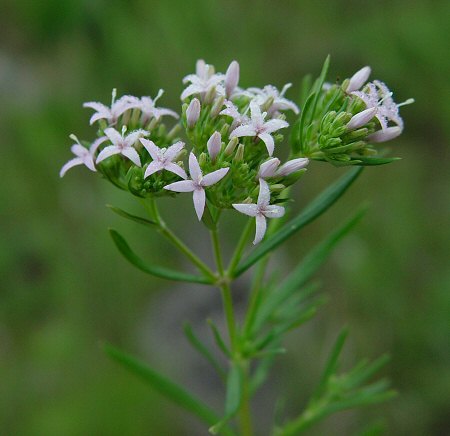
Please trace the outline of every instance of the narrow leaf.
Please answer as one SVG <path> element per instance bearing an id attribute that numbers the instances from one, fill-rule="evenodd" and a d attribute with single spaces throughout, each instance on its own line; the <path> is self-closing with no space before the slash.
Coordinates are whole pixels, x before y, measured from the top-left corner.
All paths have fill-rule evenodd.
<path id="1" fill-rule="evenodd" d="M 208 278 L 179 272 L 178 271 L 158 266 L 148 265 L 133 252 L 123 237 L 118 232 L 113 229 L 109 229 L 110 234 L 116 246 L 123 256 L 132 264 L 142 271 L 155 276 L 171 280 L 206 284 L 210 284 L 211 282 Z"/>
<path id="2" fill-rule="evenodd" d="M 298 215 L 286 224 L 277 232 L 274 235 L 270 236 L 264 241 L 245 258 L 232 273 L 233 277 L 237 277 L 246 271 L 262 257 L 276 248 L 292 235 L 322 214 L 336 202 L 356 179 L 362 171 L 361 167 L 355 167 L 350 170 L 325 190 L 317 197 Z"/>
<path id="3" fill-rule="evenodd" d="M 106 207 L 107 207 L 118 215 L 130 220 L 149 227 L 154 228 L 158 227 L 158 224 L 154 221 L 150 220 L 137 216 L 131 214 L 117 207 L 107 204 Z"/>
<path id="4" fill-rule="evenodd" d="M 211 319 L 208 319 L 207 322 L 211 329 L 213 334 L 213 336 L 217 345 L 227 357 L 231 357 L 231 354 L 229 350 L 225 344 L 219 331 L 217 327 Z"/>
<path id="5" fill-rule="evenodd" d="M 319 78 L 315 82 L 313 91 L 315 92 L 315 95 L 313 104 L 311 112 L 311 117 L 310 121 L 311 123 L 314 118 L 316 109 L 319 98 L 322 92 L 323 85 L 325 81 L 328 71 L 330 63 L 330 55 L 328 55 L 324 62 Z"/>
<path id="6" fill-rule="evenodd" d="M 241 403 L 243 392 L 243 377 L 242 370 L 238 363 L 233 363 L 227 377 L 227 388 L 225 404 L 225 417 L 208 430 L 213 434 L 218 434 L 226 423 L 238 412 Z"/>
<path id="7" fill-rule="evenodd" d="M 356 214 L 339 228 L 330 234 L 325 240 L 318 244 L 288 276 L 277 290 L 268 295 L 267 299 L 262 304 L 256 316 L 255 325 L 256 330 L 268 319 L 275 309 L 306 283 L 326 260 L 338 242 L 359 222 L 367 208 L 361 208 Z"/>
<path id="8" fill-rule="evenodd" d="M 357 160 L 359 161 L 358 165 L 363 166 L 367 166 L 382 165 L 397 161 L 402 159 L 397 157 L 387 158 L 366 157 L 357 156 Z"/>
<path id="9" fill-rule="evenodd" d="M 150 368 L 146 365 L 135 358 L 110 345 L 106 344 L 103 348 L 109 357 L 146 382 L 158 392 L 175 403 L 182 408 L 195 415 L 208 425 L 215 423 L 219 419 L 216 413 L 194 396 L 172 381 Z M 224 429 L 224 434 L 232 435 L 231 431 Z"/>
<path id="10" fill-rule="evenodd" d="M 212 365 L 220 376 L 224 378 L 225 374 L 224 371 L 220 364 L 217 361 L 205 344 L 202 343 L 194 333 L 191 325 L 187 323 L 184 326 L 184 332 L 187 338 L 193 347 Z"/>

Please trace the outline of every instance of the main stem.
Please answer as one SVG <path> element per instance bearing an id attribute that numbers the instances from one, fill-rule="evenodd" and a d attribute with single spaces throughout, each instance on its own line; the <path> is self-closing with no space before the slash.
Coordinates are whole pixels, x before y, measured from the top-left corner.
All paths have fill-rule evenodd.
<path id="1" fill-rule="evenodd" d="M 242 357 L 240 348 L 240 344 L 237 337 L 235 317 L 230 284 L 231 280 L 227 275 L 224 269 L 217 229 L 211 230 L 211 237 L 214 254 L 220 278 L 218 285 L 221 291 L 230 342 L 231 353 L 233 361 L 241 366 L 243 376 L 242 397 L 239 413 L 239 417 L 242 436 L 253 436 L 253 431 L 250 404 L 249 375 L 250 364 L 248 360 Z"/>

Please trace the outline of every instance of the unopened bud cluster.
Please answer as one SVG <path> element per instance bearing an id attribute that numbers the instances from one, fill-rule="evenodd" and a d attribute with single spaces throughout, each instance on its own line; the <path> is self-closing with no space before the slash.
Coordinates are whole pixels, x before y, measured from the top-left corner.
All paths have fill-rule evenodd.
<path id="1" fill-rule="evenodd" d="M 283 134 L 289 126 L 287 116 L 299 117 L 296 124 L 303 122 L 299 107 L 284 95 L 291 85 L 287 84 L 280 90 L 273 86 L 239 88 L 239 63 L 232 61 L 225 74 L 216 73 L 214 67 L 199 59 L 195 73 L 186 76 L 183 80 L 186 86 L 181 95 L 181 115 L 172 110 L 155 106 L 162 95 L 161 89 L 154 98 L 146 96 L 140 98 L 126 95 L 118 98 L 114 89 L 110 107 L 94 101 L 83 105 L 95 111 L 89 122 L 98 126 L 98 136 L 93 142 L 81 142 L 73 135 L 72 153 L 76 156 L 62 167 L 60 176 L 74 166 L 83 164 L 93 171 L 97 171 L 115 185 L 139 197 L 173 196 L 181 192 L 191 192 L 197 217 L 202 220 L 205 208 L 232 209 L 256 218 L 257 227 L 255 244 L 265 235 L 266 219 L 284 215 L 284 207 L 277 204 L 288 199 L 285 190 L 302 176 L 310 159 L 328 161 L 336 165 L 349 164 L 366 164 L 360 158 L 377 154 L 374 143 L 387 141 L 399 135 L 404 128 L 397 106 L 392 99 L 392 94 L 382 82 L 366 83 L 370 73 L 370 67 L 363 68 L 340 85 L 324 86 L 316 94 L 316 110 L 303 128 L 306 133 L 301 139 L 301 147 L 289 147 L 289 158 L 283 163 L 276 155 L 284 140 Z"/>

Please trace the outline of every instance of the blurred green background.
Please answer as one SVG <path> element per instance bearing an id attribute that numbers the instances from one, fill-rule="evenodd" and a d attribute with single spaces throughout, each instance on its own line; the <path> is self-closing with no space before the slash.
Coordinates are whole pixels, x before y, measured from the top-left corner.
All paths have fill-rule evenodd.
<path id="1" fill-rule="evenodd" d="M 322 272 L 323 289 L 330 299 L 318 318 L 288 338 L 289 353 L 282 358 L 257 405 L 261 435 L 273 412 L 273 403 L 281 390 L 290 393 L 285 412 L 294 415 L 304 404 L 340 326 L 349 325 L 351 334 L 345 357 L 349 364 L 364 356 L 374 358 L 387 351 L 393 359 L 384 371 L 401 395 L 385 405 L 335 416 L 308 434 L 315 435 L 354 435 L 374 422 L 389 435 L 447 435 L 450 430 L 449 316 L 450 312 L 448 140 L 450 59 L 449 54 L 450 3 L 446 1 L 247 1 L 41 0 L 2 0 L 0 16 L 0 129 L 1 133 L 0 242 L 0 434 L 25 436 L 132 435 L 206 435 L 202 427 L 106 358 L 100 344 L 106 340 L 139 356 L 183 383 L 215 405 L 220 405 L 221 387 L 198 357 L 190 352 L 182 333 L 181 322 L 189 319 L 202 337 L 209 337 L 202 321 L 208 316 L 220 320 L 219 295 L 208 289 L 185 288 L 148 277 L 128 265 L 114 248 L 106 230 L 109 225 L 118 229 L 147 257 L 168 264 L 182 263 L 161 239 L 115 216 L 103 206 L 108 203 L 140 213 L 138 202 L 78 166 L 60 181 L 59 168 L 70 158 L 68 134 L 74 132 L 81 138 L 92 138 L 95 130 L 87 125 L 91 112 L 81 107 L 83 101 L 110 101 L 111 88 L 117 87 L 120 94 L 155 95 L 160 86 L 167 90 L 160 105 L 178 109 L 182 77 L 193 70 L 196 59 L 202 57 L 224 72 L 232 58 L 240 61 L 242 86 L 296 84 L 288 96 L 295 100 L 303 74 L 317 74 L 327 53 L 333 55 L 329 80 L 347 77 L 363 65 L 372 65 L 374 78 L 382 79 L 394 90 L 397 102 L 413 96 L 417 103 L 402 109 L 407 131 L 392 144 L 392 152 L 404 160 L 384 167 L 369 168 L 335 208 L 294 238 L 288 249 L 275 258 L 272 266 L 291 264 L 366 198 L 372 202 L 371 211 L 353 234 L 342 243 Z M 188 198 L 183 198 L 184 216 L 173 212 L 173 201 L 162 202 L 167 216 L 204 256 L 210 256 Z M 343 171 L 313 162 L 296 195 L 298 208 Z M 237 300 L 245 300 L 245 279 L 236 293 Z"/>

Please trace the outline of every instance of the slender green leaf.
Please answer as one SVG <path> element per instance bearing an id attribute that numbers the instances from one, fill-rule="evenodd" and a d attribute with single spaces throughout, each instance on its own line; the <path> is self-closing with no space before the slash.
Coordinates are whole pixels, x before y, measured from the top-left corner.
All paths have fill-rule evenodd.
<path id="1" fill-rule="evenodd" d="M 226 423 L 238 412 L 242 400 L 243 392 L 243 375 L 241 367 L 238 363 L 234 362 L 231 367 L 227 379 L 227 387 L 225 405 L 225 417 L 208 430 L 213 434 L 218 434 Z"/>
<path id="2" fill-rule="evenodd" d="M 318 385 L 313 394 L 310 401 L 313 401 L 321 396 L 326 389 L 328 383 L 331 376 L 335 374 L 338 368 L 338 361 L 342 351 L 344 345 L 348 335 L 348 329 L 344 327 L 341 331 L 336 341 L 332 351 L 328 359 Z"/>
<path id="3" fill-rule="evenodd" d="M 213 336 L 217 345 L 227 357 L 231 357 L 231 354 L 228 348 L 225 344 L 219 331 L 217 327 L 211 319 L 208 319 L 207 322 L 211 329 L 213 334 Z"/>
<path id="4" fill-rule="evenodd" d="M 391 358 L 387 355 L 383 355 L 370 364 L 366 362 L 364 365 L 353 370 L 347 375 L 348 379 L 345 385 L 346 389 L 351 389 L 356 387 L 360 385 L 369 379 L 383 367 Z"/>
<path id="5" fill-rule="evenodd" d="M 356 158 L 359 162 L 358 165 L 363 166 L 367 166 L 382 165 L 397 161 L 402 159 L 397 157 L 387 158 L 367 157 L 363 157 L 359 156 Z"/>
<path id="6" fill-rule="evenodd" d="M 150 227 L 154 229 L 158 227 L 158 224 L 154 221 L 150 220 L 137 216 L 131 214 L 117 207 L 107 204 L 106 207 L 107 207 L 120 216 L 143 225 Z"/>
<path id="7" fill-rule="evenodd" d="M 255 392 L 260 388 L 267 378 L 270 368 L 273 364 L 275 360 L 276 355 L 272 354 L 265 357 L 263 359 L 260 363 L 256 368 L 254 372 L 253 376 L 250 381 L 250 395 L 253 396 Z"/>
<path id="8" fill-rule="evenodd" d="M 158 392 L 187 411 L 193 414 L 209 425 L 215 423 L 219 418 L 216 413 L 194 396 L 186 391 L 180 386 L 154 370 L 135 358 L 110 345 L 106 344 L 103 348 L 109 357 L 146 382 Z M 233 435 L 230 430 L 224 428 L 224 434 Z"/>
<path id="9" fill-rule="evenodd" d="M 261 305 L 255 318 L 254 329 L 258 330 L 274 311 L 278 307 L 307 282 L 325 261 L 335 246 L 357 223 L 362 217 L 366 210 L 365 207 L 358 210 L 356 214 L 343 225 L 329 235 L 325 240 L 318 244 L 288 276 L 277 290 L 271 293 Z"/>
<path id="10" fill-rule="evenodd" d="M 306 119 L 309 115 L 312 110 L 314 99 L 315 94 L 311 94 L 306 100 L 305 104 L 301 113 L 299 120 L 294 124 L 292 132 L 292 142 L 293 152 L 296 153 L 300 152 L 305 153 L 305 149 L 304 144 L 304 134 Z"/>
<path id="11" fill-rule="evenodd" d="M 237 277 L 243 273 L 265 255 L 276 248 L 291 236 L 323 213 L 339 199 L 356 179 L 362 171 L 362 167 L 355 167 L 350 170 L 325 190 L 317 197 L 298 215 L 286 224 L 277 232 L 259 244 L 257 248 L 252 251 L 238 266 L 235 271 L 231 272 L 233 277 Z"/>
<path id="12" fill-rule="evenodd" d="M 207 284 L 211 283 L 210 279 L 204 277 L 183 273 L 163 267 L 151 265 L 148 265 L 133 252 L 125 240 L 118 232 L 113 229 L 109 229 L 112 238 L 116 246 L 123 256 L 132 264 L 142 271 L 158 277 L 176 281 L 180 281 Z"/>
<path id="13" fill-rule="evenodd" d="M 226 376 L 223 369 L 206 345 L 202 343 L 194 333 L 191 325 L 185 322 L 184 328 L 184 332 L 187 338 L 193 347 L 212 365 L 221 377 Z"/>
<path id="14" fill-rule="evenodd" d="M 311 112 L 311 117 L 310 121 L 311 123 L 314 118 L 318 101 L 320 96 L 322 92 L 323 85 L 325 81 L 328 71 L 330 63 L 330 55 L 328 55 L 324 62 L 319 78 L 316 81 L 313 88 L 313 91 L 315 94 L 313 105 Z"/>

